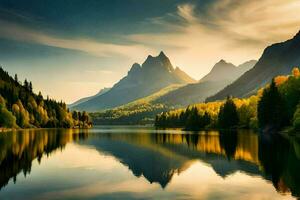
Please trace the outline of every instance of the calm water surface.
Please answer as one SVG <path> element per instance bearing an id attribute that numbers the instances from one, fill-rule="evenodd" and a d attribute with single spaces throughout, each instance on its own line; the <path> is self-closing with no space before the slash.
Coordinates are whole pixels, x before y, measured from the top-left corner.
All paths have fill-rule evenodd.
<path id="1" fill-rule="evenodd" d="M 245 199 L 249 200 L 270 199 L 295 199 L 300 196 L 300 139 L 271 135 L 264 136 L 248 131 L 241 131 L 228 133 L 208 132 L 191 133 L 177 130 L 159 131 L 143 127 L 97 127 L 90 130 L 28 130 L 17 132 L 9 132 L 0 135 L 0 199 L 108 199 Z"/>

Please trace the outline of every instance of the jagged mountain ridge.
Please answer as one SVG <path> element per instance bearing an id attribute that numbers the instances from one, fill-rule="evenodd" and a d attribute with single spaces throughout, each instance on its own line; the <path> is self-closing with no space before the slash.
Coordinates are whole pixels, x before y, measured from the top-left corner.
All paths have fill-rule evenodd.
<path id="1" fill-rule="evenodd" d="M 137 63 L 133 64 L 127 75 L 112 87 L 109 91 L 104 94 L 91 99 L 73 107 L 73 109 L 80 110 L 84 110 L 92 112 L 113 108 L 130 102 L 149 95 L 153 93 L 158 91 L 163 88 L 173 84 L 186 84 L 191 83 L 195 81 L 185 73 L 179 69 L 174 69 L 168 57 L 161 51 L 158 56 L 154 57 L 150 55 L 147 58 L 145 62 L 141 65 Z"/>

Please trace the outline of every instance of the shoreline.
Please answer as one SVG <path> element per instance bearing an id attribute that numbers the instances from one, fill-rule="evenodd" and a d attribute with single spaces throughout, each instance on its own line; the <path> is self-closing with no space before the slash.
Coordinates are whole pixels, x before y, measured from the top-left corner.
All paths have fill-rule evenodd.
<path id="1" fill-rule="evenodd" d="M 57 128 L 0 128 L 0 133 L 3 133 L 16 131 L 31 130 L 38 130 L 53 129 L 75 129 L 73 130 L 82 129 L 90 129 L 93 127 L 87 128 L 63 128 L 59 127 Z"/>
<path id="2" fill-rule="evenodd" d="M 9 128 L 0 128 L 0 133 L 10 132 L 15 130 L 17 129 Z"/>

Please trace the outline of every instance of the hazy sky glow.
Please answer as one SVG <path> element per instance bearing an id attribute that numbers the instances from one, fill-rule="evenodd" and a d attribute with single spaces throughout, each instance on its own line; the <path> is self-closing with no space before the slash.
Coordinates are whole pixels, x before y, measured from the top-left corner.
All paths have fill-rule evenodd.
<path id="1" fill-rule="evenodd" d="M 151 0 L 87 0 L 47 0 L 43 1 L 35 0 L 20 1 L 16 0 L 0 0 L 0 64 L 11 74 L 18 73 L 21 79 L 27 78 L 33 81 L 34 89 L 59 100 L 62 99 L 69 103 L 79 98 L 97 93 L 99 89 L 111 86 L 125 75 L 134 62 L 142 63 L 148 54 L 157 55 L 161 49 L 169 56 L 174 66 L 178 66 L 197 80 L 206 74 L 217 61 L 224 59 L 235 64 L 239 64 L 250 59 L 258 59 L 266 46 L 276 42 L 287 40 L 298 32 L 300 28 L 300 0 L 263 0 L 259 1 L 239 0 Z"/>

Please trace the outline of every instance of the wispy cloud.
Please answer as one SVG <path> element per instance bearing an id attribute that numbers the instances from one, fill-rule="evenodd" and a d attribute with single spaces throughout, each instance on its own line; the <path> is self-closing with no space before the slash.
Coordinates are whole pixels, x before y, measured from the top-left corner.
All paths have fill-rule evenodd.
<path id="1" fill-rule="evenodd" d="M 259 2 L 242 0 L 225 0 L 223 1 L 219 1 L 211 6 L 209 12 L 209 17 L 216 28 L 219 31 L 226 34 L 229 38 L 238 42 L 243 41 L 256 41 L 256 43 L 267 44 L 267 43 L 279 41 L 289 37 L 297 32 L 300 28 L 300 15 L 298 14 L 300 9 L 300 1 L 296 0 L 263 0 Z"/>
<path id="2" fill-rule="evenodd" d="M 186 20 L 187 22 L 192 23 L 196 22 L 197 20 L 197 19 L 194 12 L 195 6 L 196 5 L 190 4 L 182 4 L 177 7 L 178 8 L 178 12 L 177 12 L 179 16 Z"/>
<path id="3" fill-rule="evenodd" d="M 157 16 L 147 21 L 147 27 L 155 25 L 155 28 L 163 30 L 149 33 L 132 32 L 130 35 L 119 35 L 119 39 L 123 42 L 119 44 L 107 41 L 103 42 L 89 38 L 82 38 L 62 37 L 13 23 L 4 20 L 0 20 L 0 37 L 4 38 L 79 51 L 101 57 L 124 56 L 130 58 L 130 61 L 141 61 L 147 55 L 164 49 L 170 57 L 173 63 L 180 66 L 189 73 L 194 75 L 195 78 L 199 78 L 207 73 L 216 61 L 220 59 L 225 59 L 236 64 L 240 63 L 249 59 L 257 59 L 261 55 L 262 51 L 267 45 L 287 39 L 293 36 L 300 28 L 300 0 L 263 0 L 259 1 L 237 0 L 217 0 L 205 5 L 205 9 L 201 8 L 195 0 L 190 3 L 179 4 L 174 12 L 167 13 L 163 16 Z"/>
<path id="4" fill-rule="evenodd" d="M 265 47 L 273 43 L 285 40 L 296 34 L 300 28 L 300 17 L 299 13 L 300 7 L 300 1 L 296 0 L 263 0 L 259 1 L 237 0 L 222 0 L 213 2 L 207 6 L 205 10 L 199 9 L 198 5 L 189 3 L 178 5 L 177 12 L 155 19 L 155 23 L 160 25 L 165 28 L 168 27 L 170 31 L 159 34 L 134 34 L 127 37 L 137 43 L 155 47 L 158 46 L 168 47 L 168 51 L 175 62 L 179 65 L 184 67 L 190 73 L 197 74 L 198 78 L 208 72 L 210 67 L 219 59 L 223 58 L 228 60 L 237 64 L 249 59 L 258 59 Z M 183 23 L 174 24 L 170 17 L 182 19 Z"/>
<path id="5" fill-rule="evenodd" d="M 33 29 L 28 28 L 18 24 L 0 20 L 0 38 L 3 38 L 39 44 L 49 46 L 74 50 L 85 52 L 96 56 L 105 57 L 109 57 L 113 55 L 117 55 L 121 56 L 132 57 L 139 54 L 142 52 L 152 51 L 142 44 L 123 45 L 110 43 L 99 42 L 91 39 L 83 38 L 65 38 L 57 36 L 50 35 Z"/>

